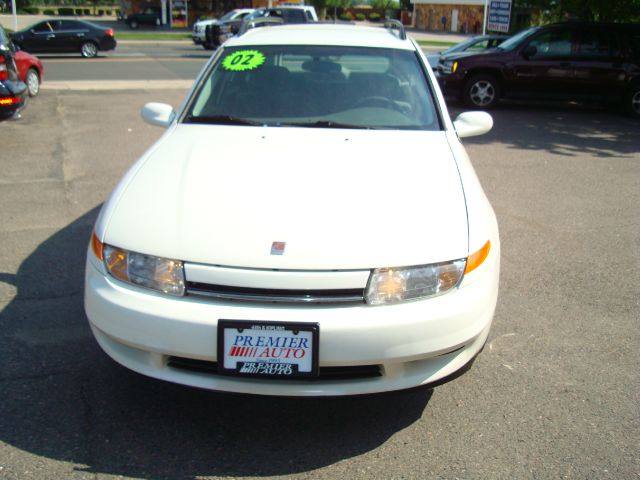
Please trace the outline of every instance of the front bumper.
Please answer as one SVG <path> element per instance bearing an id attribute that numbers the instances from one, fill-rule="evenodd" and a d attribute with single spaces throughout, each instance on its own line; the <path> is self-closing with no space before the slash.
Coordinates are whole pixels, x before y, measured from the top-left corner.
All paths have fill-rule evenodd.
<path id="1" fill-rule="evenodd" d="M 373 307 L 365 305 L 335 306 L 316 306 L 262 305 L 213 301 L 194 297 L 172 298 L 122 283 L 103 273 L 99 264 L 94 264 L 90 253 L 86 271 L 85 308 L 94 334 L 102 349 L 119 363 L 135 371 L 152 377 L 190 386 L 221 391 L 269 395 L 300 396 L 326 396 L 364 394 L 404 389 L 436 382 L 455 373 L 472 360 L 482 348 L 488 335 L 497 299 L 499 267 L 499 252 L 493 251 L 472 283 L 439 297 L 389 306 Z M 364 378 L 296 380 L 273 380 L 220 376 L 215 373 L 176 368 L 172 358 L 211 362 L 217 361 L 217 319 L 318 323 L 320 327 L 319 358 L 320 367 L 380 366 L 380 376 Z"/>
<path id="2" fill-rule="evenodd" d="M 448 96 L 452 96 L 461 97 L 462 95 L 465 82 L 465 76 L 457 73 L 451 74 L 443 74 L 441 71 L 436 72 L 436 77 L 440 87 L 444 95 Z"/>

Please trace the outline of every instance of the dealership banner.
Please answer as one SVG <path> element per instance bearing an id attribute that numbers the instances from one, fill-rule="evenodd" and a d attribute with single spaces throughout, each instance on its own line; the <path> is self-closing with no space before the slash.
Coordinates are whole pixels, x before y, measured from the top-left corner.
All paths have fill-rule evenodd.
<path id="1" fill-rule="evenodd" d="M 512 1 L 510 0 L 492 0 L 489 2 L 488 19 L 487 30 L 505 33 L 509 31 L 511 13 Z"/>

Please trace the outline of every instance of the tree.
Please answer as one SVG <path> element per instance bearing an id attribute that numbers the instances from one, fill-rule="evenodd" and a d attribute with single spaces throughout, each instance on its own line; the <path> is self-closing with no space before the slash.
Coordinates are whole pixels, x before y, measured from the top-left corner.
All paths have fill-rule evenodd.
<path id="1" fill-rule="evenodd" d="M 514 0 L 514 7 L 534 10 L 539 12 L 541 23 L 545 23 L 570 20 L 578 20 L 602 22 L 640 22 L 640 0 Z"/>
<path id="2" fill-rule="evenodd" d="M 327 11 L 328 10 L 332 11 L 335 16 L 335 10 L 345 8 L 351 6 L 351 0 L 311 0 L 311 4 L 314 6 L 318 13 L 320 20 L 326 19 Z"/>

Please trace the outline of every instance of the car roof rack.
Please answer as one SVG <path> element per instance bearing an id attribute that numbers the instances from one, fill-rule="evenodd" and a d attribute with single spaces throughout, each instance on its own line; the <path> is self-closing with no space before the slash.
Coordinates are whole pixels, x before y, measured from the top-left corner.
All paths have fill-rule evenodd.
<path id="1" fill-rule="evenodd" d="M 403 24 L 399 20 L 393 19 L 385 19 L 384 24 L 384 28 L 388 29 L 392 34 L 394 30 L 398 30 L 398 38 L 402 40 L 406 40 L 407 36 L 406 37 L 406 32 Z"/>
<path id="2" fill-rule="evenodd" d="M 241 36 L 249 30 L 262 27 L 269 26 L 281 25 L 285 22 L 282 18 L 278 17 L 262 17 L 243 22 L 239 30 L 238 35 Z"/>

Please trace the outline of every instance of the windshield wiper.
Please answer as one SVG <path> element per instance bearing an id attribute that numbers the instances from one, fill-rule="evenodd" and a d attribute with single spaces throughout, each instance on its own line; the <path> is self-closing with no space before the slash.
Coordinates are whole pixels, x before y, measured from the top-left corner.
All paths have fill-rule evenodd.
<path id="1" fill-rule="evenodd" d="M 242 118 L 228 115 L 199 116 L 190 115 L 186 117 L 186 123 L 218 124 L 221 125 L 240 125 L 259 126 L 263 126 L 263 123 Z"/>
<path id="2" fill-rule="evenodd" d="M 356 125 L 343 123 L 327 120 L 319 120 L 321 121 L 309 122 L 300 122 L 284 123 L 280 123 L 279 126 L 291 126 L 311 128 L 325 128 L 348 129 L 376 129 L 376 127 L 367 126 L 363 125 Z"/>

